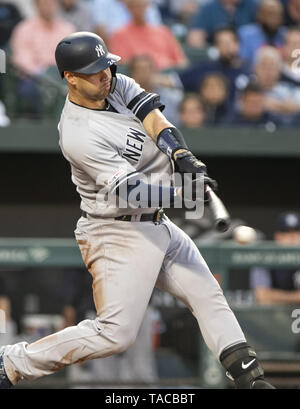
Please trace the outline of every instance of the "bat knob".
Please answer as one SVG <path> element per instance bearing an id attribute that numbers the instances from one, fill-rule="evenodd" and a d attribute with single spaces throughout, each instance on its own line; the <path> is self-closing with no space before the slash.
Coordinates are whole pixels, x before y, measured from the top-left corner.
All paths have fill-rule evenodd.
<path id="1" fill-rule="evenodd" d="M 230 219 L 219 219 L 221 220 L 216 220 L 215 225 L 215 229 L 219 232 L 223 233 L 227 231 L 229 229 L 230 225 Z"/>

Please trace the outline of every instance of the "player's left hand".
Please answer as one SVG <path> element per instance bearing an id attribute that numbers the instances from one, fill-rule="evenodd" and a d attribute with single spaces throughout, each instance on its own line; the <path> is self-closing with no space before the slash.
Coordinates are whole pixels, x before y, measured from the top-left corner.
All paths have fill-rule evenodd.
<path id="1" fill-rule="evenodd" d="M 205 164 L 194 156 L 191 151 L 187 150 L 181 150 L 177 153 L 175 152 L 174 156 L 175 166 L 175 170 L 182 174 L 188 173 L 193 175 L 193 179 L 197 177 L 197 174 L 204 174 L 204 185 L 210 186 L 213 191 L 217 191 L 218 186 L 216 181 L 210 178 L 207 173 L 207 169 Z"/>
<path id="2" fill-rule="evenodd" d="M 174 153 L 174 158 L 176 169 L 179 173 L 189 173 L 193 174 L 198 173 L 202 173 L 207 176 L 207 169 L 205 164 L 194 156 L 191 151 L 184 149 Z"/>

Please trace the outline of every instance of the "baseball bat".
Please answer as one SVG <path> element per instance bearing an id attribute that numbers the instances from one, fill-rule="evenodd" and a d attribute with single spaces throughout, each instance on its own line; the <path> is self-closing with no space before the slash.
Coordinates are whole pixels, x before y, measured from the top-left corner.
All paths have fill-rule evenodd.
<path id="1" fill-rule="evenodd" d="M 206 193 L 208 200 L 208 205 L 214 222 L 215 228 L 217 231 L 222 232 L 226 232 L 228 229 L 230 225 L 230 216 L 225 206 L 221 200 L 209 186 L 206 186 Z"/>

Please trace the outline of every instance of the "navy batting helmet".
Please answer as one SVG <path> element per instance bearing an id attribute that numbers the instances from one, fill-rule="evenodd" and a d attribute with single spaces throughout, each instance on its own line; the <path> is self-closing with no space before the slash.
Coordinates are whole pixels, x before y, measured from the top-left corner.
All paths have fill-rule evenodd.
<path id="1" fill-rule="evenodd" d="M 60 41 L 56 48 L 55 55 L 57 66 L 62 78 L 64 77 L 64 71 L 68 71 L 86 74 L 95 74 L 109 67 L 110 67 L 114 77 L 116 73 L 116 63 L 121 59 L 118 55 L 110 54 L 102 38 L 94 33 L 88 32 L 76 32 L 66 37 Z"/>

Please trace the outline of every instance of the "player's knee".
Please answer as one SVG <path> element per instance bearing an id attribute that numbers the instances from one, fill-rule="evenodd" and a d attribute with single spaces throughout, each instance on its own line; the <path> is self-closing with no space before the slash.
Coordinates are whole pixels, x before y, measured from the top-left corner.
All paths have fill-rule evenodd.
<path id="1" fill-rule="evenodd" d="M 198 295 L 204 303 L 205 302 L 211 303 L 212 300 L 215 300 L 221 298 L 219 297 L 223 298 L 224 296 L 223 292 L 220 286 L 217 281 L 211 281 L 209 286 L 206 287 L 205 291 L 203 291 Z"/>
<path id="2" fill-rule="evenodd" d="M 119 328 L 117 332 L 116 330 L 115 337 L 115 342 L 114 347 L 115 353 L 120 353 L 126 351 L 135 341 L 137 333 L 130 328 L 126 326 Z"/>
<path id="3" fill-rule="evenodd" d="M 96 328 L 100 336 L 104 336 L 108 340 L 110 341 L 111 345 L 111 353 L 115 354 L 123 352 L 129 348 L 135 341 L 137 333 L 137 330 L 133 326 L 129 324 L 125 324 L 121 325 L 114 323 L 108 323 L 106 322 L 104 326 L 98 316 L 94 322 Z"/>

